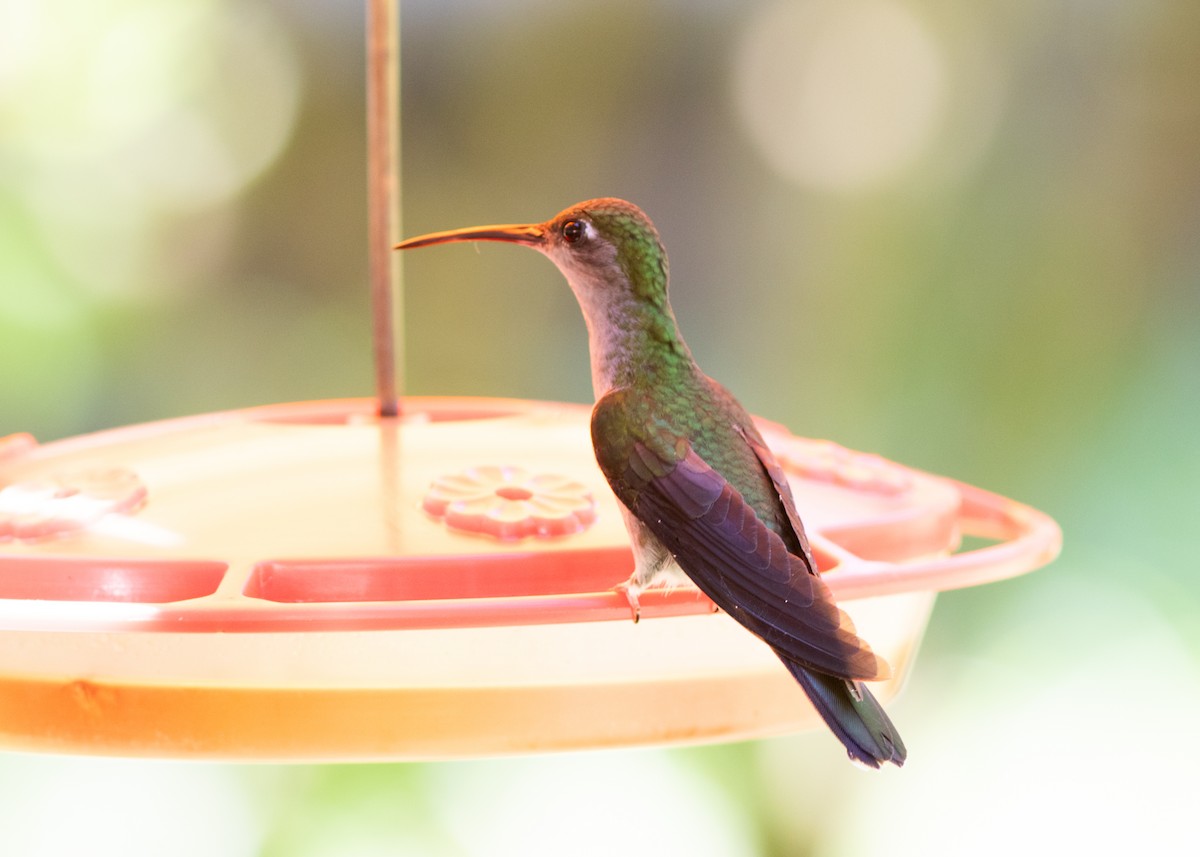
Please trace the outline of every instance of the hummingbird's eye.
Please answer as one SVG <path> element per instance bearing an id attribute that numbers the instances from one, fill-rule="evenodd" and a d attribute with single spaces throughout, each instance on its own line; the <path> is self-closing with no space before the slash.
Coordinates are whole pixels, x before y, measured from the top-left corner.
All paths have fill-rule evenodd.
<path id="1" fill-rule="evenodd" d="M 583 222 L 579 220 L 570 220 L 563 224 L 562 233 L 564 240 L 568 243 L 572 244 L 577 242 L 584 237 L 585 229 Z"/>

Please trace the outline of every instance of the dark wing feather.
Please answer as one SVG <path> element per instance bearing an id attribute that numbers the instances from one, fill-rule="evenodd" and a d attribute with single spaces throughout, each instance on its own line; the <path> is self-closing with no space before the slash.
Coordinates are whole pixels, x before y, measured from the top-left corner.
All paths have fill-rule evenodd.
<path id="1" fill-rule="evenodd" d="M 743 438 L 759 460 L 772 482 L 784 509 L 791 529 L 799 546 L 801 554 L 806 561 L 812 575 L 817 575 L 817 568 L 805 530 L 797 512 L 789 483 L 782 467 L 751 422 L 746 426 L 737 426 L 736 430 Z"/>
<path id="2" fill-rule="evenodd" d="M 886 677 L 887 668 L 856 634 L 852 622 L 834 603 L 826 584 L 810 572 L 805 559 L 789 552 L 780 536 L 765 526 L 736 490 L 689 448 L 687 455 L 671 472 L 646 484 L 639 493 L 634 513 L 668 549 L 688 576 L 721 608 L 786 657 L 809 668 L 840 678 L 870 680 Z"/>
<path id="3" fill-rule="evenodd" d="M 766 526 L 738 491 L 680 438 L 664 436 L 660 427 L 656 435 L 637 438 L 629 434 L 619 396 L 610 395 L 598 403 L 593 420 L 594 432 L 598 424 L 609 443 L 596 445 L 598 461 L 618 497 L 665 546 L 692 581 L 722 609 L 794 663 L 840 678 L 870 680 L 887 677 L 887 667 L 856 634 L 851 620 L 834 603 L 827 586 L 814 571 L 806 550 L 792 554 L 781 536 Z"/>

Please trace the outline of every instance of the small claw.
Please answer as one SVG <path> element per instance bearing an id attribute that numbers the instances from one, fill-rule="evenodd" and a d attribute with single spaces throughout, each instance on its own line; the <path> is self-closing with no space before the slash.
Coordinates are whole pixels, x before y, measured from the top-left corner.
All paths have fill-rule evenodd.
<path id="1" fill-rule="evenodd" d="M 631 580 L 616 585 L 615 591 L 623 595 L 626 599 L 631 611 L 631 617 L 634 624 L 637 624 L 640 620 L 640 603 L 639 596 L 642 588 Z"/>

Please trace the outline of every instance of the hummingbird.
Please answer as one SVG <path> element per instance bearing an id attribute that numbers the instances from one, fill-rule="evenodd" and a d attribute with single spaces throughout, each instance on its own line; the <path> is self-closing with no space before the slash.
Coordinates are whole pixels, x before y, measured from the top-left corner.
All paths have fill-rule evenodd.
<path id="1" fill-rule="evenodd" d="M 745 409 L 726 388 L 702 372 L 681 335 L 668 295 L 668 258 L 656 228 L 641 208 L 622 199 L 602 198 L 581 202 L 542 223 L 494 225 L 432 233 L 402 241 L 397 250 L 455 242 L 492 241 L 524 245 L 545 254 L 565 277 L 582 310 L 587 328 L 595 403 L 590 420 L 596 461 L 620 504 L 634 554 L 634 572 L 621 587 L 637 621 L 639 593 L 650 586 L 673 585 L 681 572 L 722 610 L 773 649 L 855 763 L 878 769 L 885 762 L 902 765 L 907 753 L 894 724 L 863 682 L 889 678 L 889 666 L 862 640 L 820 576 L 785 473 Z"/>

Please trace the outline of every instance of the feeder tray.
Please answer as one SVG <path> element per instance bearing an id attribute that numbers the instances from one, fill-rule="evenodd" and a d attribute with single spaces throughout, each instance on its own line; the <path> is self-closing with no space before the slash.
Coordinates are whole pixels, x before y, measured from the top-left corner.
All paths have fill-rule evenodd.
<path id="1" fill-rule="evenodd" d="M 0 439 L 0 746 L 10 749 L 137 756 L 286 760 L 425 759 L 580 748 L 738 739 L 804 729 L 820 721 L 773 653 L 690 587 L 644 593 L 639 624 L 614 586 L 629 577 L 633 559 L 617 505 L 591 454 L 586 406 L 495 399 L 412 398 L 400 418 L 380 419 L 373 399 L 289 404 L 164 421 L 39 445 L 25 434 Z M 1059 529 L 1040 512 L 991 494 L 759 423 L 788 475 L 825 579 L 862 634 L 893 668 L 893 678 L 873 687 L 882 701 L 894 696 L 908 673 L 937 591 L 1025 573 L 1049 561 L 1058 549 Z M 954 554 L 964 534 L 996 541 L 986 548 Z"/>

